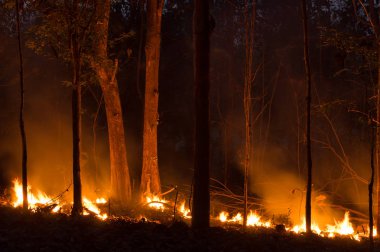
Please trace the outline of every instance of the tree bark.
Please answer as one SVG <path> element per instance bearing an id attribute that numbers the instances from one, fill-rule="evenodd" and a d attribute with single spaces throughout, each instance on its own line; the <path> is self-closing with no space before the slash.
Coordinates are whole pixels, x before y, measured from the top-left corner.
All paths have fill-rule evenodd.
<path id="1" fill-rule="evenodd" d="M 210 58 L 209 60 L 210 46 L 210 24 L 209 1 L 201 0 L 194 0 L 193 30 L 194 50 L 194 73 L 195 95 L 195 132 L 194 181 L 192 219 L 192 228 L 200 229 L 209 227 L 210 207 L 209 176 L 209 171 L 210 161 L 209 157 L 210 153 L 209 138 L 210 134 L 209 129 L 209 91 L 210 87 L 209 72 Z"/>
<path id="2" fill-rule="evenodd" d="M 161 26 L 162 12 L 164 1 L 162 0 L 155 0 L 151 1 L 147 1 L 147 32 L 145 49 L 146 57 L 146 82 L 145 89 L 144 112 L 143 146 L 143 162 L 140 191 L 142 195 L 148 195 L 152 194 L 157 195 L 161 193 L 161 188 L 158 162 L 157 141 L 157 126 L 159 121 L 158 106 L 158 97 L 159 93 L 158 89 L 159 83 L 159 68 L 160 54 Z"/>
<path id="3" fill-rule="evenodd" d="M 376 107 L 377 112 L 376 117 L 376 125 L 375 156 L 375 163 L 376 163 L 375 167 L 376 183 L 377 183 L 376 190 L 376 195 L 377 193 L 376 200 L 377 205 L 376 222 L 376 226 L 377 230 L 380 230 L 380 171 L 380 132 L 378 123 L 380 119 L 380 39 L 379 37 L 380 33 L 379 16 L 380 8 L 376 12 L 374 0 L 369 1 L 370 23 L 376 36 L 377 52 L 377 85 L 375 88 L 375 94 L 377 98 Z"/>
<path id="4" fill-rule="evenodd" d="M 247 0 L 245 2 L 245 43 L 246 51 L 245 68 L 244 91 L 244 101 L 245 123 L 245 150 L 244 173 L 244 202 L 243 225 L 244 229 L 247 225 L 248 205 L 248 192 L 249 170 L 250 165 L 252 162 L 251 158 L 252 150 L 252 96 L 251 98 L 252 90 L 252 85 L 254 76 L 253 71 L 253 61 L 254 39 L 254 33 L 256 14 L 256 0 L 253 0 L 252 5 L 252 15 L 249 15 L 249 5 Z"/>
<path id="5" fill-rule="evenodd" d="M 110 10 L 110 0 L 96 0 L 96 22 L 95 27 L 96 35 L 94 41 L 94 50 L 95 56 L 92 60 L 92 66 L 95 71 L 104 96 L 104 100 L 107 119 L 110 155 L 111 187 L 111 197 L 120 207 L 125 208 L 131 200 L 131 188 L 129 170 L 127 159 L 124 126 L 118 84 L 116 79 L 116 75 L 118 67 L 117 60 L 114 64 L 108 57 L 107 47 L 108 43 L 108 33 Z"/>
<path id="6" fill-rule="evenodd" d="M 371 136 L 370 134 L 371 140 L 371 154 L 370 158 L 371 170 L 371 174 L 370 181 L 368 185 L 369 201 L 369 231 L 370 247 L 370 251 L 372 251 L 374 246 L 373 235 L 373 225 L 374 227 L 373 218 L 373 188 L 374 184 L 375 168 L 375 161 L 374 163 L 375 155 L 375 141 L 376 125 L 373 121 L 373 119 L 372 114 L 370 119 L 371 121 L 370 128 L 371 126 Z"/>
<path id="7" fill-rule="evenodd" d="M 380 39 L 378 39 L 377 42 L 377 52 L 378 76 L 376 91 L 377 99 L 377 113 L 376 118 L 377 122 L 376 129 L 376 145 L 375 143 L 376 152 L 375 150 L 376 172 L 375 170 L 377 184 L 376 191 L 377 196 L 376 201 L 377 205 L 376 226 L 377 230 L 380 230 L 380 127 L 378 123 L 380 120 Z"/>
<path id="8" fill-rule="evenodd" d="M 73 148 L 73 202 L 72 215 L 75 216 L 81 215 L 83 211 L 82 198 L 82 194 L 81 177 L 80 173 L 81 169 L 80 163 L 81 147 L 81 87 L 80 83 L 81 67 L 80 47 L 78 39 L 79 39 L 77 18 L 78 19 L 79 11 L 78 13 L 79 4 L 77 0 L 74 0 L 72 8 L 72 12 L 73 18 L 71 19 L 70 30 L 70 38 L 72 69 L 73 73 L 72 86 L 72 126 Z"/>
<path id="9" fill-rule="evenodd" d="M 27 144 L 23 112 L 24 114 L 24 75 L 23 62 L 22 43 L 21 32 L 20 9 L 20 5 L 19 0 L 15 0 L 16 12 L 16 17 L 17 35 L 18 43 L 19 65 L 19 70 L 20 92 L 20 100 L 19 123 L 21 137 L 22 147 L 22 180 L 23 202 L 23 209 L 28 211 L 28 206 L 27 173 Z"/>
<path id="10" fill-rule="evenodd" d="M 311 144 L 311 76 L 309 58 L 308 32 L 308 26 L 307 9 L 306 0 L 301 0 L 302 4 L 303 27 L 304 35 L 304 53 L 305 75 L 305 80 L 307 87 L 307 95 L 306 99 L 307 105 L 307 118 L 306 133 L 307 141 L 306 145 L 307 157 L 307 180 L 306 201 L 305 211 L 306 227 L 306 231 L 309 235 L 312 232 L 311 227 L 311 203 L 312 181 L 312 167 Z"/>

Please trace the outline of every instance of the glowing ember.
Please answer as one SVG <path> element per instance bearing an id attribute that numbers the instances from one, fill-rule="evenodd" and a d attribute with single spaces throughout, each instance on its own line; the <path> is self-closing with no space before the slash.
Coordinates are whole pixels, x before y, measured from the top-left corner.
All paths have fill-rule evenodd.
<path id="1" fill-rule="evenodd" d="M 149 207 L 154 208 L 158 210 L 164 210 L 165 208 L 165 203 L 167 203 L 167 201 L 163 199 L 161 199 L 157 196 L 153 195 L 155 196 L 147 196 L 146 198 L 146 202 L 147 202 Z"/>

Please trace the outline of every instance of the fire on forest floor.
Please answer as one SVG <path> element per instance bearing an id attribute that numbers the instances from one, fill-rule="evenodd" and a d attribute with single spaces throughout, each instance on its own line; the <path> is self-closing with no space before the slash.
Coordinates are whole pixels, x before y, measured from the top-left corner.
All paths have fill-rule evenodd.
<path id="1" fill-rule="evenodd" d="M 138 219 L 145 220 L 150 220 L 161 219 L 165 214 L 168 219 L 179 218 L 185 221 L 191 219 L 191 213 L 190 209 L 186 207 L 186 201 L 172 203 L 173 202 L 158 196 L 147 196 L 142 206 L 151 212 L 147 214 L 143 212 L 136 215 Z M 350 213 L 346 211 L 342 220 L 334 220 L 335 224 L 327 225 L 321 229 L 317 222 L 312 224 L 312 231 L 319 236 L 332 238 L 335 237 L 348 237 L 358 241 L 365 239 L 369 236 L 369 231 L 362 227 L 361 231 L 355 231 L 354 226 L 350 220 Z M 71 203 L 60 200 L 60 198 L 53 198 L 42 192 L 37 190 L 36 194 L 32 193 L 31 186 L 28 186 L 28 198 L 29 208 L 33 211 L 42 211 L 46 212 L 70 214 Z M 291 226 L 279 225 L 274 224 L 271 220 L 266 220 L 255 211 L 250 210 L 247 216 L 247 227 L 277 228 L 282 226 L 284 230 L 298 234 L 306 232 L 306 226 L 305 221 L 301 224 Z M 105 220 L 109 218 L 116 218 L 113 216 L 109 216 L 100 209 L 107 204 L 106 198 L 98 198 L 93 200 L 83 197 L 84 215 L 91 215 L 95 216 L 101 220 Z M 243 223 L 243 214 L 239 212 L 232 214 L 222 210 L 217 216 L 211 216 L 211 219 L 215 225 L 224 226 L 236 225 L 241 226 Z M 22 186 L 18 179 L 13 180 L 12 197 L 11 205 L 16 208 L 22 206 L 23 193 L 22 192 Z M 377 232 L 374 228 L 374 236 L 377 236 Z"/>

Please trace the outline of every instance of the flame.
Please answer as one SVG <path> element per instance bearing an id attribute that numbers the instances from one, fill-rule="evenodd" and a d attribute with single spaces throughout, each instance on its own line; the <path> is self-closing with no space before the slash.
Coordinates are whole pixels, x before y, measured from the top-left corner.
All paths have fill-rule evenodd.
<path id="1" fill-rule="evenodd" d="M 270 221 L 262 222 L 260 219 L 262 218 L 257 213 L 250 210 L 250 212 L 248 216 L 247 217 L 247 226 L 261 226 L 269 228 L 271 226 L 271 222 Z"/>
<path id="2" fill-rule="evenodd" d="M 165 205 L 163 204 L 167 203 L 167 201 L 163 199 L 160 199 L 158 196 L 154 195 L 152 196 L 148 196 L 146 197 L 146 201 L 149 207 L 154 208 L 158 210 L 162 210 L 162 212 L 165 208 Z"/>
<path id="3" fill-rule="evenodd" d="M 228 213 L 227 213 L 223 211 L 219 214 L 219 221 L 223 223 L 227 221 L 228 217 Z"/>
<path id="4" fill-rule="evenodd" d="M 349 216 L 349 211 L 345 212 L 345 213 L 343 221 L 340 222 L 335 220 L 334 219 L 335 225 L 327 225 L 327 229 L 325 230 L 329 233 L 329 237 L 333 237 L 336 235 L 334 234 L 347 235 L 353 235 L 354 233 L 354 229 L 352 223 L 350 223 Z"/>
<path id="5" fill-rule="evenodd" d="M 31 187 L 32 186 L 28 185 L 28 200 L 29 208 L 33 210 L 37 209 L 39 206 L 44 205 L 48 205 L 48 204 L 53 202 L 51 198 L 46 195 L 46 194 L 39 191 L 38 191 L 37 195 L 34 195 L 31 191 Z M 22 205 L 23 203 L 23 190 L 22 185 L 17 178 L 13 180 L 13 190 L 15 194 L 16 199 L 15 200 L 12 204 L 14 207 L 18 207 Z M 56 206 L 53 210 L 58 211 L 60 207 Z"/>
<path id="6" fill-rule="evenodd" d="M 103 220 L 107 219 L 108 217 L 108 215 L 106 214 L 101 214 L 101 212 L 99 208 L 92 202 L 88 199 L 84 197 L 83 200 L 84 207 L 89 211 L 84 210 L 84 215 L 89 215 L 88 211 L 92 212 L 93 213 L 99 218 Z"/>
<path id="7" fill-rule="evenodd" d="M 185 202 L 183 202 L 180 206 L 178 210 L 180 211 L 178 212 L 181 212 L 183 217 L 186 218 L 191 218 L 190 211 L 191 210 L 185 207 Z"/>
<path id="8" fill-rule="evenodd" d="M 319 235 L 324 237 L 325 236 L 332 238 L 338 235 L 347 236 L 359 241 L 360 239 L 359 234 L 355 234 L 355 232 L 352 224 L 349 219 L 349 212 L 347 211 L 346 210 L 343 221 L 338 221 L 334 220 L 335 224 L 336 225 L 327 225 L 325 229 L 326 230 L 321 230 L 317 224 L 313 223 L 311 228 L 313 232 Z M 292 228 L 291 231 L 296 232 L 294 233 L 306 232 L 306 227 L 305 218 L 302 225 L 297 225 Z M 374 228 L 374 236 L 376 236 L 377 232 Z"/>
<path id="9" fill-rule="evenodd" d="M 37 190 L 37 195 L 34 195 L 31 190 L 31 186 L 28 184 L 28 199 L 29 209 L 36 210 L 40 207 L 48 206 L 53 203 L 57 204 L 50 212 L 57 213 L 62 207 L 61 202 L 55 201 L 53 202 L 52 198 L 51 198 L 44 193 Z M 83 201 L 84 206 L 88 211 L 84 210 L 84 215 L 89 215 L 89 211 L 94 213 L 99 219 L 104 220 L 108 218 L 108 214 L 102 214 L 99 208 L 95 204 L 85 197 L 84 196 Z M 13 180 L 13 191 L 15 195 L 15 199 L 12 203 L 12 207 L 20 207 L 23 203 L 23 194 L 22 185 L 17 178 Z M 99 198 L 94 201 L 98 204 L 105 204 L 107 201 L 103 198 Z"/>
<path id="10" fill-rule="evenodd" d="M 304 232 L 306 232 L 306 222 L 305 217 L 302 224 L 303 225 L 296 225 L 292 227 L 291 231 L 292 231 L 298 234 Z M 324 236 L 320 233 L 322 233 L 322 231 L 317 223 L 312 223 L 311 228 L 312 232 L 316 233 L 316 234 Z"/>
<path id="11" fill-rule="evenodd" d="M 95 204 L 106 204 L 107 202 L 108 201 L 104 198 L 97 198 L 95 202 L 97 203 Z"/>
<path id="12" fill-rule="evenodd" d="M 238 223 L 242 224 L 243 220 L 243 218 L 241 214 L 242 213 L 238 213 L 231 218 L 229 218 L 229 214 L 227 212 L 223 211 L 221 213 L 220 211 L 219 217 L 219 221 L 224 222 L 234 223 Z"/>
<path id="13" fill-rule="evenodd" d="M 369 231 L 363 234 L 355 233 L 353 225 L 350 221 L 350 213 L 346 210 L 343 220 L 339 221 L 334 220 L 335 224 L 333 225 L 326 225 L 325 229 L 320 228 L 317 223 L 312 223 L 311 229 L 315 233 L 324 237 L 335 237 L 338 235 L 347 236 L 353 239 L 360 241 L 362 236 L 369 236 Z M 35 194 L 31 191 L 32 187 L 28 184 L 28 198 L 29 208 L 32 210 L 36 210 L 41 207 L 57 204 L 51 209 L 52 214 L 62 210 L 62 203 L 50 197 L 46 194 L 40 191 Z M 101 220 L 107 219 L 108 215 L 104 213 L 103 214 L 96 204 L 106 204 L 107 200 L 104 198 L 97 198 L 94 202 L 85 197 L 83 197 L 84 215 L 88 215 L 92 213 Z M 262 221 L 262 216 L 251 210 L 247 217 L 247 226 L 260 226 L 269 228 L 273 224 L 269 221 Z M 22 185 L 17 178 L 13 180 L 14 201 L 10 204 L 14 207 L 22 206 L 23 200 L 23 194 Z M 234 216 L 230 217 L 228 213 L 222 210 L 217 217 L 220 222 L 225 223 L 232 223 L 243 224 L 243 218 L 242 214 L 238 212 Z M 168 201 L 157 196 L 148 196 L 146 199 L 147 205 L 152 208 L 163 211 Z M 302 225 L 297 225 L 285 229 L 297 233 L 306 232 L 306 224 L 304 218 Z M 191 214 L 189 209 L 185 207 L 186 203 L 185 201 L 177 208 L 184 218 L 191 218 Z M 377 236 L 377 231 L 375 227 L 373 231 L 373 236 Z"/>

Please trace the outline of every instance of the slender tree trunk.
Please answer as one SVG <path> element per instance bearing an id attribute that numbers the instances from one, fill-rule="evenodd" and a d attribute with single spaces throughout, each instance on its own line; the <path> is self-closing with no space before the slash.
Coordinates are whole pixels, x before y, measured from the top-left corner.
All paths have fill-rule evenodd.
<path id="1" fill-rule="evenodd" d="M 307 123 L 306 127 L 307 147 L 306 145 L 307 151 L 307 181 L 306 202 L 305 212 L 306 214 L 306 231 L 309 235 L 312 232 L 311 227 L 311 203 L 312 181 L 312 168 L 311 145 L 311 87 L 311 76 L 309 59 L 308 32 L 308 26 L 307 9 L 306 0 L 301 0 L 302 4 L 303 25 L 304 37 L 304 53 L 305 75 L 305 79 L 307 86 L 307 95 L 306 99 L 307 103 Z"/>
<path id="2" fill-rule="evenodd" d="M 73 18 L 71 22 L 71 33 L 70 31 L 71 39 L 71 46 L 72 68 L 73 72 L 72 89 L 72 125 L 73 147 L 73 204 L 72 215 L 75 216 L 81 215 L 83 211 L 82 198 L 82 194 L 81 177 L 80 173 L 81 169 L 80 165 L 81 145 L 81 87 L 80 82 L 81 68 L 80 47 L 78 39 L 78 9 L 79 5 L 78 1 L 74 1 L 72 9 Z"/>
<path id="3" fill-rule="evenodd" d="M 244 94 L 244 101 L 245 123 L 245 151 L 244 174 L 244 204 L 243 223 L 244 229 L 247 225 L 248 205 L 248 193 L 249 171 L 250 166 L 252 162 L 251 158 L 252 150 L 252 100 L 251 93 L 252 95 L 253 72 L 253 61 L 254 39 L 254 33 L 256 13 L 256 0 L 253 0 L 252 5 L 252 15 L 249 14 L 249 4 L 248 0 L 245 0 L 245 42 L 246 52 Z"/>
<path id="4" fill-rule="evenodd" d="M 95 71 L 103 93 L 107 120 L 110 155 L 111 185 L 111 198 L 124 209 L 131 200 L 131 188 L 129 170 L 127 159 L 125 137 L 122 112 L 118 84 L 116 78 L 118 67 L 117 60 L 113 63 L 108 57 L 107 49 L 108 41 L 108 33 L 110 10 L 110 0 L 96 0 L 96 22 L 95 29 L 97 35 L 94 40 L 94 46 L 95 56 L 92 60 L 91 64 Z"/>
<path id="5" fill-rule="evenodd" d="M 377 100 L 377 112 L 376 119 L 377 123 L 376 128 L 376 139 L 375 149 L 376 172 L 375 170 L 377 185 L 376 189 L 377 199 L 376 197 L 377 206 L 376 227 L 379 232 L 380 230 L 380 125 L 379 127 L 378 123 L 380 120 L 380 40 L 378 40 L 377 43 L 378 65 L 378 77 L 376 90 Z"/>
<path id="6" fill-rule="evenodd" d="M 373 249 L 374 244 L 373 239 L 373 224 L 374 226 L 373 219 L 373 188 L 374 184 L 375 168 L 375 164 L 374 160 L 375 156 L 375 143 L 376 139 L 375 138 L 376 130 L 375 125 L 377 125 L 373 122 L 373 118 L 371 114 L 371 126 L 370 124 L 371 130 L 371 141 L 371 156 L 370 160 L 371 168 L 371 176 L 370 181 L 368 186 L 369 200 L 369 224 L 370 232 L 369 230 L 370 247 L 370 251 L 374 250 Z"/>
<path id="7" fill-rule="evenodd" d="M 201 0 L 194 0 L 193 31 L 194 49 L 194 73 L 195 95 L 195 131 L 194 176 L 193 204 L 192 213 L 192 227 L 197 229 L 208 228 L 210 223 L 210 196 L 209 187 L 210 145 L 209 138 L 210 134 L 209 129 L 209 91 L 210 87 L 209 72 L 210 61 L 209 57 L 210 49 L 210 26 L 209 1 Z"/>
<path id="8" fill-rule="evenodd" d="M 158 108 L 159 82 L 159 69 L 160 53 L 161 31 L 161 23 L 164 0 L 147 1 L 147 32 L 145 49 L 146 57 L 146 82 L 145 89 L 144 112 L 143 146 L 143 162 L 140 191 L 142 195 L 146 195 L 153 194 L 157 195 L 161 193 L 161 188 L 158 162 L 157 141 L 157 127 L 159 120 Z"/>
<path id="9" fill-rule="evenodd" d="M 19 63 L 19 67 L 20 89 L 20 101 L 19 124 L 21 136 L 22 146 L 22 180 L 23 202 L 23 209 L 28 211 L 28 201 L 27 178 L 27 144 L 25 128 L 24 123 L 24 118 L 23 114 L 24 110 L 24 73 L 23 64 L 22 43 L 21 32 L 20 9 L 20 5 L 19 0 L 15 0 L 16 10 L 16 17 L 17 35 L 18 41 Z"/>
<path id="10" fill-rule="evenodd" d="M 377 208 L 376 221 L 376 226 L 377 230 L 380 230 L 380 171 L 380 132 L 378 123 L 380 119 L 380 39 L 379 37 L 380 33 L 379 16 L 380 8 L 376 12 L 375 5 L 375 0 L 370 0 L 369 3 L 370 23 L 376 35 L 377 53 L 377 85 L 375 88 L 375 94 L 377 97 L 377 102 L 376 107 L 377 111 L 376 120 L 377 121 L 376 126 L 375 154 L 375 163 L 376 163 L 375 167 L 376 183 L 377 183 L 376 192 L 377 196 L 376 197 Z"/>

